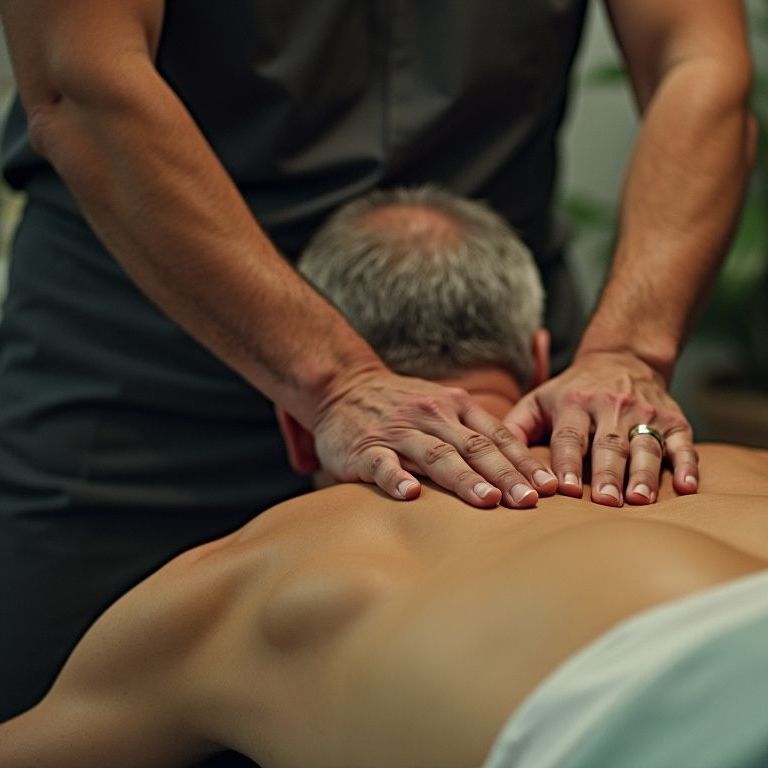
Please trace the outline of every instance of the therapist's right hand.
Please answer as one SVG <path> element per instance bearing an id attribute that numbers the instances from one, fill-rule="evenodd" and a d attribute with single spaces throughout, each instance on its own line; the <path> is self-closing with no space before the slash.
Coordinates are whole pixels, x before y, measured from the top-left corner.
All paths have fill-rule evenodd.
<path id="1" fill-rule="evenodd" d="M 417 476 L 426 477 L 476 507 L 492 507 L 500 504 L 515 508 L 534 507 L 540 495 L 550 495 L 556 491 L 557 481 L 546 466 L 532 456 L 527 447 L 496 418 L 473 402 L 465 390 L 392 373 L 385 368 L 351 375 L 321 402 L 312 430 L 314 450 L 319 464 L 339 481 L 360 481 L 374 483 L 394 499 L 409 500 L 419 496 L 421 485 Z"/>

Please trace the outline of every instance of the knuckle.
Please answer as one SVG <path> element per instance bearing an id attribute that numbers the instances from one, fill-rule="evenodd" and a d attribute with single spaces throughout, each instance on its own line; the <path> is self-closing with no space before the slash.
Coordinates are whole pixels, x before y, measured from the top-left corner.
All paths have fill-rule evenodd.
<path id="1" fill-rule="evenodd" d="M 461 387 L 451 386 L 453 387 L 447 387 L 445 388 L 450 397 L 460 403 L 466 402 L 470 398 L 469 394 L 467 390 Z"/>
<path id="2" fill-rule="evenodd" d="M 686 462 L 696 466 L 699 461 L 699 456 L 697 450 L 692 446 L 684 446 L 677 449 L 674 453 L 674 457 L 677 462 Z"/>
<path id="3" fill-rule="evenodd" d="M 429 447 L 425 452 L 424 459 L 426 465 L 431 466 L 438 462 L 457 455 L 456 449 L 450 444 L 443 442 L 438 442 Z"/>
<path id="4" fill-rule="evenodd" d="M 691 428 L 689 423 L 682 415 L 676 415 L 676 416 L 668 420 L 668 425 L 664 431 L 665 440 L 666 439 L 674 435 L 682 434 L 687 436 L 692 434 Z"/>
<path id="5" fill-rule="evenodd" d="M 569 389 L 562 395 L 562 403 L 566 406 L 581 409 L 587 409 L 593 401 L 594 395 L 592 392 L 580 389 Z"/>
<path id="6" fill-rule="evenodd" d="M 385 457 L 383 453 L 377 452 L 371 455 L 369 459 L 368 466 L 369 471 L 371 476 L 374 477 L 380 472 L 381 468 L 385 461 Z"/>
<path id="7" fill-rule="evenodd" d="M 648 469 L 641 469 L 632 471 L 630 486 L 639 483 L 643 483 L 653 489 L 658 484 L 659 476 L 658 472 L 654 472 Z"/>
<path id="8" fill-rule="evenodd" d="M 511 469 L 504 469 L 494 475 L 494 485 L 501 488 L 509 488 L 525 479 L 521 474 Z"/>
<path id="9" fill-rule="evenodd" d="M 585 450 L 587 443 L 586 435 L 573 426 L 564 426 L 556 429 L 552 436 L 552 442 L 562 447 L 577 449 L 581 455 Z"/>
<path id="10" fill-rule="evenodd" d="M 552 453 L 552 462 L 557 464 L 557 469 L 559 473 L 563 474 L 566 472 L 576 472 L 577 475 L 583 468 L 584 462 L 581 456 L 576 456 L 571 453 Z"/>
<path id="11" fill-rule="evenodd" d="M 612 453 L 625 460 L 629 455 L 629 443 L 628 438 L 617 433 L 609 432 L 595 438 L 593 446 L 593 449 Z"/>
<path id="12" fill-rule="evenodd" d="M 620 392 L 606 392 L 603 396 L 606 402 L 613 407 L 623 411 L 636 407 L 637 399 L 632 393 Z"/>
<path id="13" fill-rule="evenodd" d="M 445 416 L 441 404 L 437 398 L 432 396 L 420 396 L 415 398 L 408 404 L 404 406 L 401 411 L 401 415 L 406 418 L 413 417 L 417 417 L 426 418 L 432 420 L 445 420 Z"/>
<path id="14" fill-rule="evenodd" d="M 464 442 L 464 454 L 470 458 L 480 457 L 494 452 L 496 448 L 494 443 L 487 437 L 477 433 L 473 433 L 466 438 Z"/>
<path id="15" fill-rule="evenodd" d="M 399 424 L 391 424 L 386 426 L 376 434 L 378 441 L 390 445 L 395 445 L 402 442 L 405 439 L 414 431 L 410 427 L 405 427 Z"/>
<path id="16" fill-rule="evenodd" d="M 636 450 L 640 450 L 651 455 L 656 459 L 660 460 L 663 456 L 663 452 L 660 444 L 653 436 L 642 436 L 642 440 L 640 437 L 634 438 L 637 442 Z"/>
<path id="17" fill-rule="evenodd" d="M 473 487 L 478 481 L 478 477 L 477 473 L 469 469 L 458 471 L 454 476 L 455 487 Z"/>
<path id="18" fill-rule="evenodd" d="M 624 477 L 623 472 L 620 472 L 612 468 L 603 468 L 594 473 L 593 484 L 594 485 L 598 482 L 603 483 L 610 482 L 620 487 L 623 482 Z"/>
<path id="19" fill-rule="evenodd" d="M 674 404 L 670 406 L 658 409 L 656 413 L 656 417 L 660 424 L 663 424 L 665 431 L 671 430 L 678 431 L 685 429 L 690 429 L 690 424 L 678 406 Z"/>
<path id="20" fill-rule="evenodd" d="M 516 468 L 519 472 L 528 477 L 529 477 L 538 469 L 543 468 L 540 462 L 534 458 L 526 455 L 515 462 Z"/>
<path id="21" fill-rule="evenodd" d="M 636 415 L 639 423 L 649 424 L 655 421 L 659 416 L 658 410 L 648 403 L 640 403 L 636 409 Z"/>
<path id="22" fill-rule="evenodd" d="M 519 442 L 509 429 L 502 425 L 500 425 L 494 429 L 492 433 L 491 438 L 494 444 L 501 448 L 506 448 L 519 443 Z"/>

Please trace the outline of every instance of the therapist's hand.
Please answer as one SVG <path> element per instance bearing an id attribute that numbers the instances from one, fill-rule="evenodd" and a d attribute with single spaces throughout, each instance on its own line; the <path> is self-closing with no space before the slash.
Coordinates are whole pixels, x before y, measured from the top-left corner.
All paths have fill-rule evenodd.
<path id="1" fill-rule="evenodd" d="M 629 353 L 593 352 L 578 356 L 570 368 L 526 395 L 504 419 L 505 424 L 525 442 L 537 442 L 551 434 L 551 463 L 559 482 L 559 492 L 578 497 L 582 493 L 583 461 L 591 444 L 591 481 L 593 502 L 619 507 L 625 501 L 634 504 L 648 504 L 657 501 L 661 466 L 666 458 L 674 469 L 673 486 L 681 494 L 695 493 L 698 486 L 698 458 L 694 448 L 692 430 L 681 410 L 668 393 L 662 376 L 642 360 Z M 636 424 L 649 424 L 664 436 L 665 448 L 664 452 L 651 435 L 638 436 L 629 441 L 629 432 Z"/>
<path id="2" fill-rule="evenodd" d="M 519 508 L 535 506 L 540 494 L 552 495 L 557 489 L 557 480 L 501 422 L 473 402 L 466 391 L 414 378 L 400 376 L 382 369 L 350 376 L 322 406 L 312 428 L 314 453 L 320 465 L 338 480 L 372 482 L 395 499 L 412 499 L 420 494 L 420 484 L 416 475 L 425 476 L 476 507 L 504 506 Z M 279 414 L 292 463 L 298 471 L 312 471 L 314 462 L 309 450 L 308 432 L 284 414 Z"/>

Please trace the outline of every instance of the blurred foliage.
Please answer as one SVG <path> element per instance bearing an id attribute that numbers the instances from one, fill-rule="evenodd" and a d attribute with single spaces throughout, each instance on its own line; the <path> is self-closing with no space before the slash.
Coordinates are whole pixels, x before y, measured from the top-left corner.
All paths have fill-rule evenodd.
<path id="1" fill-rule="evenodd" d="M 727 257 L 709 299 L 695 327 L 694 334 L 699 337 L 727 343 L 731 349 L 736 350 L 739 358 L 738 370 L 731 372 L 753 387 L 768 391 L 768 70 L 763 62 L 757 60 L 751 100 L 752 111 L 758 123 L 759 133 L 757 160 L 749 183 L 739 224 Z M 618 215 L 617 206 L 591 195 L 576 193 L 563 200 L 563 206 L 572 223 L 577 238 L 588 238 L 596 256 L 596 269 L 605 269 L 612 251 Z M 628 74 L 622 65 L 610 62 L 596 66 L 582 76 L 579 86 L 587 88 L 603 88 L 626 87 Z M 768 2 L 750 10 L 750 29 L 755 40 L 761 38 L 768 46 Z"/>

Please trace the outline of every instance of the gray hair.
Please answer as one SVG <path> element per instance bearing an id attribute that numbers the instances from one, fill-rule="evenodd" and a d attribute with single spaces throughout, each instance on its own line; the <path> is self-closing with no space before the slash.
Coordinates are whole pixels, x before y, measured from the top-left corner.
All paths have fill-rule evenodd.
<path id="1" fill-rule="evenodd" d="M 398 373 L 426 378 L 438 378 L 481 365 L 499 365 L 509 370 L 523 387 L 529 386 L 533 374 L 532 335 L 542 322 L 544 294 L 532 255 L 506 222 L 484 204 L 459 198 L 432 186 L 374 192 L 343 206 L 322 226 L 306 248 L 298 264 L 299 271 L 344 314 L 352 326 L 369 342 L 385 363 Z M 409 226 L 408 208 L 435 213 L 448 224 L 432 233 Z M 403 216 L 390 227 L 372 226 L 367 220 L 376 212 L 392 207 L 403 210 Z"/>

